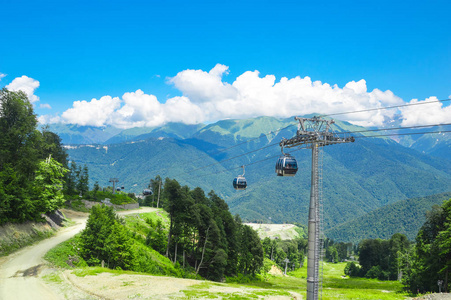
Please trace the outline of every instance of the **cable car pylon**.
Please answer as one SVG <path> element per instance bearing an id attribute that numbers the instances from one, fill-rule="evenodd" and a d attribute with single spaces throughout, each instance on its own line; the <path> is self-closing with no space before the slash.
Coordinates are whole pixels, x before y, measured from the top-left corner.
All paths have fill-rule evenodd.
<path id="1" fill-rule="evenodd" d="M 317 300 L 322 290 L 321 278 L 319 272 L 322 253 L 322 220 L 321 216 L 322 200 L 322 170 L 321 147 L 336 144 L 354 142 L 354 137 L 338 137 L 331 129 L 331 125 L 335 123 L 334 120 L 326 120 L 320 117 L 316 116 L 311 118 L 294 117 L 299 121 L 298 129 L 296 135 L 289 139 L 282 139 L 279 145 L 286 148 L 299 147 L 308 148 L 312 149 L 311 190 L 308 223 L 308 254 L 307 277 L 307 300 Z"/>

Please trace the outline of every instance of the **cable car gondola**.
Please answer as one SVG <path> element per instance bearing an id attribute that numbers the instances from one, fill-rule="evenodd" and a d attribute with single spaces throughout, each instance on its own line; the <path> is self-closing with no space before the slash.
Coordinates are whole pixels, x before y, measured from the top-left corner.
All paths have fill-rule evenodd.
<path id="1" fill-rule="evenodd" d="M 275 171 L 278 177 L 279 176 L 295 176 L 296 173 L 298 169 L 297 162 L 295 158 L 289 154 L 285 154 L 283 151 L 283 146 L 282 148 L 282 156 L 280 156 L 276 164 Z"/>
<path id="2" fill-rule="evenodd" d="M 143 191 L 143 195 L 152 195 L 152 190 L 150 189 L 144 189 Z"/>
<path id="3" fill-rule="evenodd" d="M 243 164 L 243 173 L 242 175 L 238 175 L 233 181 L 233 187 L 237 190 L 245 190 L 247 186 L 247 182 L 244 176 L 245 173 L 244 166 Z"/>

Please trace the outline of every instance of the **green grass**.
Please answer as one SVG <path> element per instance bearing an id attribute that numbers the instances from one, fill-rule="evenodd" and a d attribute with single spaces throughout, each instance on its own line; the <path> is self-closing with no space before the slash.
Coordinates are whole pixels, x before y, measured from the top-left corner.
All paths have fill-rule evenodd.
<path id="1" fill-rule="evenodd" d="M 266 298 L 269 296 L 290 296 L 290 293 L 285 291 L 264 289 L 250 288 L 243 290 L 238 291 L 233 289 L 228 292 L 213 292 L 209 289 L 216 286 L 219 287 L 230 287 L 240 289 L 242 288 L 242 285 L 230 284 L 225 284 L 210 282 L 203 282 L 199 284 L 191 286 L 189 289 L 183 291 L 185 298 L 192 299 L 218 299 L 216 298 L 225 299 L 259 299 Z"/>
<path id="2" fill-rule="evenodd" d="M 145 213 L 140 213 L 128 215 L 123 217 L 126 227 L 130 230 L 134 232 L 134 238 L 138 240 L 142 243 L 145 243 L 146 235 L 150 232 L 151 228 L 149 220 L 155 227 L 157 220 L 161 220 L 164 227 L 167 228 L 169 227 L 169 220 L 168 213 L 161 209 L 155 212 Z"/>
<path id="3" fill-rule="evenodd" d="M 78 277 L 93 276 L 103 273 L 110 273 L 116 275 L 120 275 L 124 274 L 131 275 L 142 275 L 143 273 L 125 270 L 115 270 L 106 268 L 98 267 L 84 267 L 86 268 L 81 268 L 73 270 L 72 273 Z"/>
<path id="4" fill-rule="evenodd" d="M 45 281 L 49 283 L 63 283 L 63 280 L 58 273 L 54 272 L 43 276 L 44 281 Z"/>
<path id="5" fill-rule="evenodd" d="M 167 228 L 169 224 L 169 217 L 167 212 L 161 209 L 154 212 L 134 214 L 125 216 L 124 219 L 126 221 L 126 225 L 140 233 L 147 234 L 148 230 L 151 226 L 145 220 L 151 220 L 154 226 L 159 218 Z"/>
<path id="6" fill-rule="evenodd" d="M 75 200 L 70 201 L 70 205 L 67 208 L 77 211 L 84 212 L 89 212 L 89 209 L 85 207 L 84 203 L 79 199 Z"/>
<path id="7" fill-rule="evenodd" d="M 324 263 L 324 273 L 323 282 L 322 299 L 366 299 L 364 300 L 379 299 L 385 300 L 392 299 L 404 299 L 408 298 L 408 294 L 402 290 L 402 284 L 396 281 L 380 281 L 375 279 L 357 278 L 341 277 L 345 275 L 343 271 L 347 263 L 340 263 L 334 264 L 328 263 Z M 239 283 L 229 284 L 229 286 L 243 287 L 243 286 L 262 289 L 275 290 L 281 292 L 295 292 L 300 294 L 306 299 L 306 288 L 307 264 L 302 268 L 292 272 L 288 272 L 288 276 L 274 276 L 268 275 L 260 277 L 263 280 L 258 280 L 247 283 Z M 245 299 L 254 299 L 252 298 L 242 298 Z"/>
<path id="8" fill-rule="evenodd" d="M 83 267 L 88 265 L 81 257 L 78 252 L 79 247 L 79 235 L 76 236 L 58 245 L 45 254 L 44 259 L 45 259 L 55 266 L 66 269 L 76 267 Z"/>

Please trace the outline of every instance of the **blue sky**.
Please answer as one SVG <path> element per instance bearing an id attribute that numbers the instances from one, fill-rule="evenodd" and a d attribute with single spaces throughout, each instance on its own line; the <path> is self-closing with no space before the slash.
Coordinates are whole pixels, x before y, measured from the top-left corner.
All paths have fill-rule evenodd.
<path id="1" fill-rule="evenodd" d="M 24 75 L 39 82 L 39 87 L 32 92 L 40 99 L 35 103 L 38 114 L 59 116 L 72 107 L 74 101 L 100 99 L 105 96 L 118 97 L 121 104 L 116 103 L 116 111 L 125 105 L 124 93 L 132 93 L 140 90 L 146 95 L 154 95 L 160 104 L 181 95 L 199 107 L 209 101 L 209 93 L 200 91 L 201 82 L 194 88 L 170 79 L 189 69 L 208 72 L 218 64 L 229 67 L 220 74 L 220 86 L 232 86 L 238 77 L 249 71 L 259 71 L 259 78 L 274 75 L 276 84 L 283 76 L 292 79 L 298 76 L 341 88 L 350 82 L 364 80 L 368 93 L 375 89 L 392 92 L 399 100 L 378 101 L 379 105 L 411 101 L 414 97 L 420 100 L 433 96 L 443 100 L 451 95 L 451 1 L 205 1 L 0 1 L 0 22 L 1 34 L 0 61 L 1 87 Z M 235 113 L 217 113 L 218 109 L 206 116 L 200 116 L 193 122 L 210 121 L 217 118 L 242 116 Z M 52 108 L 39 108 L 46 103 Z M 244 87 L 238 93 L 241 100 Z M 263 112 L 255 111 L 247 117 Z"/>

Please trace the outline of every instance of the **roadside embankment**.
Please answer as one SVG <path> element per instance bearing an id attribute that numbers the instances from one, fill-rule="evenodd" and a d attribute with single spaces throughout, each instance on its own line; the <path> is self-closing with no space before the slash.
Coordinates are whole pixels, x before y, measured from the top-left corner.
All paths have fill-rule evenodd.
<path id="1" fill-rule="evenodd" d="M 57 211 L 54 214 L 43 215 L 45 221 L 41 222 L 27 222 L 18 224 L 12 223 L 8 223 L 0 226 L 0 256 L 4 256 L 26 246 L 54 235 L 56 229 L 62 226 L 62 224 L 65 218 L 61 212 Z"/>

